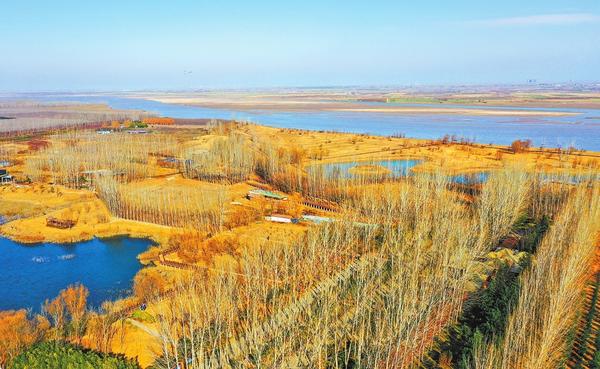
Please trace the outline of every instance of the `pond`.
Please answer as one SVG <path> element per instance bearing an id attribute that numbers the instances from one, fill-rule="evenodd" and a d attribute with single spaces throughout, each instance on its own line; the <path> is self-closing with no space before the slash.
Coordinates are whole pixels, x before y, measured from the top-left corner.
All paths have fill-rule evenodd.
<path id="1" fill-rule="evenodd" d="M 422 160 L 406 159 L 391 159 L 389 160 L 355 162 L 333 163 L 316 164 L 308 167 L 307 171 L 313 171 L 321 169 L 326 177 L 333 178 L 359 178 L 363 175 L 372 176 L 375 178 L 381 178 L 385 177 L 394 178 L 399 178 L 413 175 L 412 168 L 422 162 Z M 565 174 L 538 174 L 542 181 L 569 184 L 577 184 L 590 181 L 600 181 L 600 174 L 593 173 L 575 175 Z M 464 185 L 484 184 L 492 174 L 487 171 L 478 172 L 455 174 L 448 177 L 449 182 Z"/>
<path id="2" fill-rule="evenodd" d="M 88 306 L 99 307 L 103 301 L 117 299 L 130 293 L 133 278 L 142 266 L 136 257 L 154 243 L 150 240 L 121 237 L 105 239 L 94 239 L 84 242 L 68 244 L 54 244 L 46 243 L 31 245 L 25 245 L 0 237 L 0 310 L 29 308 L 38 313 L 44 301 L 56 297 L 59 291 L 74 283 L 80 282 L 89 289 Z"/>
<path id="3" fill-rule="evenodd" d="M 387 160 L 360 162 L 330 163 L 312 165 L 307 168 L 308 171 L 322 169 L 326 177 L 353 178 L 357 178 L 363 175 L 372 175 L 376 177 L 382 177 L 399 178 L 412 175 L 411 169 L 415 166 L 423 162 L 422 160 L 410 159 L 391 159 Z M 455 183 L 468 185 L 482 183 L 486 181 L 490 175 L 489 172 L 477 172 L 473 173 L 453 175 L 449 177 L 449 181 Z"/>
<path id="4" fill-rule="evenodd" d="M 450 177 L 450 181 L 454 183 L 468 185 L 477 184 L 486 182 L 489 177 L 490 173 L 488 172 L 477 172 L 473 173 L 470 173 L 454 175 Z"/>
<path id="5" fill-rule="evenodd" d="M 324 176 L 329 177 L 354 178 L 364 175 L 373 175 L 379 177 L 385 177 L 398 178 L 410 175 L 410 169 L 422 162 L 422 160 L 410 159 L 399 159 L 395 160 L 385 160 L 362 162 L 329 163 L 313 165 L 307 168 L 308 171 L 315 170 L 320 168 L 324 170 Z"/>

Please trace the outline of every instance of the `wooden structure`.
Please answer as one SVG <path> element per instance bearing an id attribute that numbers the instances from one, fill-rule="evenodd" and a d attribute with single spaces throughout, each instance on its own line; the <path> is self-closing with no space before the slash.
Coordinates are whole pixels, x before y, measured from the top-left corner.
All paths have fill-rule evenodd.
<path id="1" fill-rule="evenodd" d="M 65 220 L 52 217 L 48 217 L 47 220 L 46 225 L 49 227 L 57 228 L 62 229 L 69 229 L 75 226 L 76 222 L 72 220 Z"/>
<path id="2" fill-rule="evenodd" d="M 261 189 L 269 191 L 270 190 L 272 190 L 272 187 L 268 184 L 252 180 L 247 180 L 246 183 L 251 186 Z"/>
<path id="3" fill-rule="evenodd" d="M 311 197 L 305 197 L 303 204 L 306 206 L 320 210 L 332 212 L 336 212 L 340 211 L 339 205 L 334 202 L 328 200 Z"/>

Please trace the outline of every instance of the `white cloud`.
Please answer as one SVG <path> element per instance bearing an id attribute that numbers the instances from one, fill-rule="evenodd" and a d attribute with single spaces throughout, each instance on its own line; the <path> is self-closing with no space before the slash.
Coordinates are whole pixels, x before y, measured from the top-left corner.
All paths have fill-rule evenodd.
<path id="1" fill-rule="evenodd" d="M 473 21 L 472 24 L 488 26 L 525 26 L 548 25 L 562 25 L 577 24 L 595 22 L 600 22 L 600 16 L 589 13 L 568 13 L 566 14 L 550 14 L 513 17 L 490 19 Z"/>

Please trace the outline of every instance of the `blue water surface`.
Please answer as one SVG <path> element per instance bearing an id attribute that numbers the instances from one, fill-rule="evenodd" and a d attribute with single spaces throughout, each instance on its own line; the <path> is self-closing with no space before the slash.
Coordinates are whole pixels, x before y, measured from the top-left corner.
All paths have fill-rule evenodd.
<path id="1" fill-rule="evenodd" d="M 317 164 L 307 168 L 307 170 L 317 170 L 320 166 L 324 171 L 325 176 L 329 177 L 356 178 L 361 176 L 352 173 L 351 169 L 357 166 L 368 165 L 383 167 L 389 170 L 389 174 L 383 175 L 386 177 L 399 178 L 408 176 L 411 172 L 411 168 L 421 163 L 423 160 L 409 159 L 392 159 L 390 160 L 381 160 L 361 162 L 353 162 L 333 163 Z"/>
<path id="2" fill-rule="evenodd" d="M 89 289 L 88 303 L 90 307 L 99 307 L 103 301 L 124 297 L 130 292 L 133 278 L 142 266 L 136 257 L 154 243 L 150 240 L 121 237 L 105 239 L 95 239 L 84 242 L 68 244 L 45 244 L 25 245 L 0 237 L 0 310 L 30 308 L 34 311 L 40 311 L 41 304 L 47 299 L 51 299 L 58 295 L 59 291 L 74 283 L 81 283 Z"/>
<path id="3" fill-rule="evenodd" d="M 246 111 L 187 106 L 119 96 L 115 94 L 43 94 L 11 95 L 11 99 L 48 102 L 53 101 L 93 103 L 105 103 L 116 109 L 130 109 L 141 110 L 175 118 L 207 118 L 248 120 L 252 122 L 275 127 L 360 133 L 366 133 L 384 136 L 402 134 L 408 137 L 427 139 L 438 139 L 447 134 L 485 144 L 510 145 L 515 139 L 531 139 L 535 146 L 568 148 L 570 146 L 585 150 L 600 151 L 600 110 L 595 109 L 475 106 L 443 104 L 445 108 L 453 107 L 464 109 L 508 109 L 554 111 L 576 113 L 571 116 L 512 116 L 490 115 L 444 114 L 417 114 L 395 113 L 320 111 L 276 111 L 255 109 Z M 387 106 L 422 106 L 441 107 L 437 104 L 389 104 L 366 102 L 365 105 Z"/>
<path id="4" fill-rule="evenodd" d="M 383 160 L 356 162 L 330 163 L 316 164 L 308 167 L 307 171 L 322 169 L 326 177 L 357 178 L 361 176 L 352 173 L 351 169 L 357 166 L 366 165 L 371 165 L 383 167 L 391 171 L 384 176 L 392 178 L 400 178 L 413 175 L 412 168 L 423 162 L 423 160 L 411 159 L 391 159 L 389 160 Z M 449 176 L 449 181 L 455 183 L 469 185 L 473 184 L 484 183 L 489 178 L 490 172 L 476 172 L 454 175 Z"/>

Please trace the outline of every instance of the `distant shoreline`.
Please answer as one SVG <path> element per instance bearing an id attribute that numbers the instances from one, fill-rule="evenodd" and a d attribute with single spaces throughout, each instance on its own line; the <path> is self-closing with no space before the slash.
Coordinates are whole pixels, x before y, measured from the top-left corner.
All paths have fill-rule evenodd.
<path id="1" fill-rule="evenodd" d="M 472 115 L 510 116 L 571 116 L 578 115 L 578 113 L 571 112 L 567 112 L 532 110 L 518 110 L 486 109 L 454 108 L 450 107 L 446 108 L 418 107 L 393 107 L 389 108 L 383 107 L 373 107 L 371 108 L 358 108 L 334 109 L 334 111 L 359 112 L 388 113 L 417 114 L 449 114 Z"/>
<path id="2" fill-rule="evenodd" d="M 175 104 L 185 106 L 192 106 L 209 108 L 239 110 L 244 111 L 257 111 L 261 110 L 276 111 L 315 111 L 360 112 L 405 114 L 435 114 L 487 116 L 552 116 L 556 117 L 565 116 L 577 116 L 577 112 L 513 109 L 484 109 L 477 105 L 473 105 L 473 108 L 453 107 L 407 106 L 403 107 L 393 106 L 366 106 L 361 102 L 313 101 L 282 100 L 278 101 L 234 101 L 223 99 L 179 98 L 145 97 L 144 99 L 167 104 Z"/>

